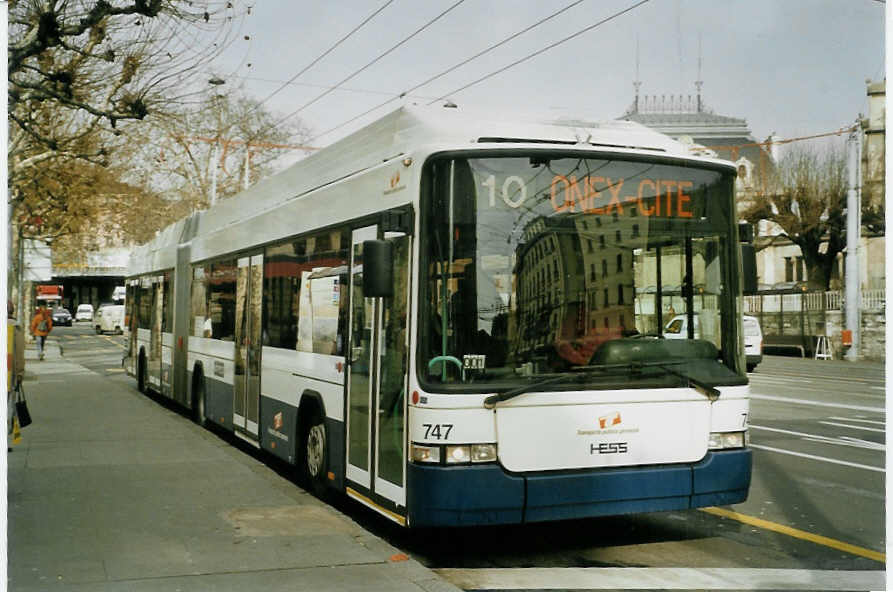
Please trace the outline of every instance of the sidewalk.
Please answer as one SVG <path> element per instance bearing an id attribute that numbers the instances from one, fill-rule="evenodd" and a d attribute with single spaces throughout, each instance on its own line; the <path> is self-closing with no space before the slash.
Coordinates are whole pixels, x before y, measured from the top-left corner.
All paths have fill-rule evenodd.
<path id="1" fill-rule="evenodd" d="M 330 591 L 435 592 L 460 590 L 327 505 L 242 451 L 136 391 L 133 381 L 98 374 L 61 357 L 58 342 L 49 346 L 45 360 L 37 362 L 34 347 L 28 348 L 25 387 L 33 424 L 23 429 L 22 441 L 8 456 L 8 587 L 17 591 L 240 591 Z"/>

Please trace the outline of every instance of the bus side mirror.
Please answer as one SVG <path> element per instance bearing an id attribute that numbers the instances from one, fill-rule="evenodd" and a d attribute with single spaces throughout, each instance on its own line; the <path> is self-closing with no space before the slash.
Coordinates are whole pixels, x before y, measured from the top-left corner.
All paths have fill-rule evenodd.
<path id="1" fill-rule="evenodd" d="M 364 297 L 393 297 L 393 246 L 391 242 L 384 240 L 368 240 L 363 242 L 363 291 Z"/>
<path id="2" fill-rule="evenodd" d="M 745 294 L 754 294 L 757 290 L 757 275 L 755 247 L 751 244 L 740 244 L 743 276 L 742 281 L 742 292 Z"/>

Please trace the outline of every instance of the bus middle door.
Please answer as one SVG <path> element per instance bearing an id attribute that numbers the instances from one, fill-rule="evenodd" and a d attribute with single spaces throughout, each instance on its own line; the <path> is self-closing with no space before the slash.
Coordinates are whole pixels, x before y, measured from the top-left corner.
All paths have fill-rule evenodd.
<path id="1" fill-rule="evenodd" d="M 238 267 L 236 293 L 235 344 L 235 361 L 233 419 L 235 434 L 256 442 L 259 437 L 258 421 L 260 388 L 260 361 L 262 342 L 261 338 L 263 271 L 263 254 L 238 258 Z"/>

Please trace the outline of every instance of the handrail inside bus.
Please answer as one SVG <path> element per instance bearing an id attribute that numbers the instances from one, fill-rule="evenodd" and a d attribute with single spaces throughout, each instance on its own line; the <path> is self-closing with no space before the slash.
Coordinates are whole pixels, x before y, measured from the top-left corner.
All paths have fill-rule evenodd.
<path id="1" fill-rule="evenodd" d="M 441 362 L 451 362 L 455 364 L 459 367 L 461 374 L 461 378 L 464 383 L 465 377 L 464 368 L 462 362 L 457 358 L 453 356 L 445 355 L 433 357 L 428 363 L 428 369 L 430 370 L 434 364 Z"/>

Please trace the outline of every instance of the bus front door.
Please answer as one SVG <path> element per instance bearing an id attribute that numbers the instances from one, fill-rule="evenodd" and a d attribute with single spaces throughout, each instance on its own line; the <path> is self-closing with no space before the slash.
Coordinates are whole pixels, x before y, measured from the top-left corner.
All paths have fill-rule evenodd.
<path id="1" fill-rule="evenodd" d="M 378 238 L 378 227 L 372 226 L 353 231 L 351 252 L 349 341 L 347 395 L 347 464 L 348 494 L 377 508 L 400 523 L 405 505 L 405 419 L 408 357 L 407 326 L 409 256 L 411 238 L 401 233 L 386 233 L 385 238 L 394 244 L 394 296 L 387 298 L 367 298 L 363 292 L 363 241 Z"/>
<path id="2" fill-rule="evenodd" d="M 261 323 L 263 275 L 263 254 L 259 254 L 238 259 L 238 266 L 236 294 L 234 396 L 233 407 L 233 422 L 236 434 L 254 441 L 258 440 L 258 420 L 260 387 Z"/>

